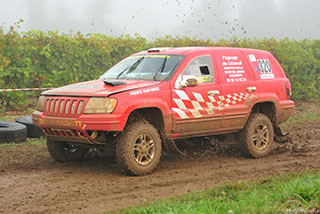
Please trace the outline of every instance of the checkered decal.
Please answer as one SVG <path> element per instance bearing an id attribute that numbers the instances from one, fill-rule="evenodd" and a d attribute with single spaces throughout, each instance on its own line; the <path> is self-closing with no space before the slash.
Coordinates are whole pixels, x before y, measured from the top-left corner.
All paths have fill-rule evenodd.
<path id="1" fill-rule="evenodd" d="M 184 118 L 182 119 L 191 118 L 196 118 L 209 116 L 215 113 L 215 111 L 221 111 L 225 108 L 229 107 L 231 105 L 241 102 L 249 97 L 249 93 L 239 93 L 229 94 L 225 96 L 218 96 L 218 99 L 216 99 L 212 96 L 202 96 L 200 93 L 192 92 L 191 96 L 189 96 L 182 90 L 174 90 L 173 97 L 173 105 L 172 109 L 175 113 L 178 118 Z"/>

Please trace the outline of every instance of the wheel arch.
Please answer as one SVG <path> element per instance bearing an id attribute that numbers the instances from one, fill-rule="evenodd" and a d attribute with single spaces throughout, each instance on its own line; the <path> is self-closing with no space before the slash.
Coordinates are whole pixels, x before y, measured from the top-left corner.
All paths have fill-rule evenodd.
<path id="1" fill-rule="evenodd" d="M 266 115 L 270 120 L 273 124 L 274 125 L 276 125 L 277 121 L 276 113 L 277 113 L 276 109 L 276 105 L 275 102 L 271 101 L 262 101 L 264 102 L 259 102 L 254 104 L 251 109 L 250 114 L 250 115 L 254 113 L 260 113 Z"/>
<path id="2" fill-rule="evenodd" d="M 151 124 L 158 130 L 160 135 L 162 136 L 164 134 L 165 128 L 164 115 L 160 108 L 154 107 L 144 107 L 140 108 L 137 108 L 130 112 L 130 113 L 127 119 L 125 126 L 126 127 L 131 123 L 138 120 L 143 119 L 144 119 Z"/>

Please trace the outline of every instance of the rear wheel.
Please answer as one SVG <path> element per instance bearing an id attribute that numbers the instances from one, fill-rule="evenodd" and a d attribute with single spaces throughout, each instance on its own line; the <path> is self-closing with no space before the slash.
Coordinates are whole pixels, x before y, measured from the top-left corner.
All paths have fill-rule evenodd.
<path id="1" fill-rule="evenodd" d="M 157 130 L 149 123 L 145 121 L 136 121 L 131 124 L 125 129 L 116 146 L 116 150 L 117 160 L 119 165 L 126 173 L 134 175 L 144 175 L 152 172 L 156 167 L 160 159 L 161 153 L 161 141 L 160 136 Z"/>
<path id="2" fill-rule="evenodd" d="M 259 158 L 268 155 L 272 147 L 273 143 L 274 135 L 274 131 L 273 126 L 270 120 L 265 114 L 255 113 L 250 116 L 248 121 L 244 128 L 240 133 L 240 140 L 243 146 L 243 150 L 245 155 L 249 157 Z"/>
<path id="3" fill-rule="evenodd" d="M 47 140 L 47 147 L 48 151 L 52 158 L 56 160 L 56 161 L 63 162 L 78 161 L 83 160 L 88 151 L 88 149 L 83 148 L 71 143 L 57 141 Z"/>

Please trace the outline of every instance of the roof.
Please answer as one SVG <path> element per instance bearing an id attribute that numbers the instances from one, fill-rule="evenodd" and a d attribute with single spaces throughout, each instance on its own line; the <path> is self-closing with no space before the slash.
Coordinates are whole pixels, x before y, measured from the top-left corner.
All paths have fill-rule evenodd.
<path id="1" fill-rule="evenodd" d="M 193 53 L 206 51 L 223 50 L 227 50 L 225 49 L 232 50 L 241 50 L 247 52 L 256 52 L 254 53 L 261 52 L 266 52 L 266 51 L 254 49 L 239 48 L 225 47 L 190 47 L 164 48 L 160 47 L 162 48 L 158 48 L 159 49 L 159 52 L 154 51 L 157 49 L 157 48 L 152 48 L 150 52 L 146 51 L 143 51 L 135 54 L 135 55 L 148 54 L 159 54 L 178 55 L 187 55 Z"/>

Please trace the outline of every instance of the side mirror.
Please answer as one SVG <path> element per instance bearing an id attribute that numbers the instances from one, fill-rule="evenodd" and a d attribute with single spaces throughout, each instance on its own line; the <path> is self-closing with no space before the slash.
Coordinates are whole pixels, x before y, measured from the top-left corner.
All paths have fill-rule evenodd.
<path id="1" fill-rule="evenodd" d="M 177 88 L 181 89 L 187 87 L 194 87 L 198 85 L 198 81 L 197 77 L 196 77 L 192 75 L 183 75 L 185 76 L 181 76 L 181 80 L 177 80 Z"/>

